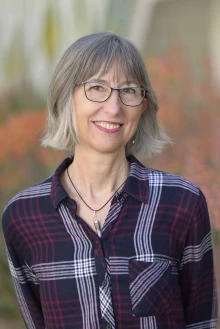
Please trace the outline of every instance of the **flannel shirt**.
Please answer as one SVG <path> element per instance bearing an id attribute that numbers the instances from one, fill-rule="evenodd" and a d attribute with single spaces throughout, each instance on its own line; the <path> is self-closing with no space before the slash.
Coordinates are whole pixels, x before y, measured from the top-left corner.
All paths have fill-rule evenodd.
<path id="1" fill-rule="evenodd" d="M 146 329 L 215 329 L 217 321 L 217 301 L 213 265 L 212 244 L 208 211 L 204 196 L 198 187 L 184 178 L 144 167 L 136 158 L 130 156 L 131 169 L 126 183 L 121 191 L 116 194 L 112 200 L 109 212 L 103 226 L 101 239 L 76 213 L 76 202 L 70 198 L 60 182 L 60 174 L 73 162 L 73 157 L 69 157 L 59 166 L 54 175 L 34 186 L 19 193 L 10 201 L 3 214 L 3 227 L 10 270 L 23 317 L 28 329 L 133 329 L 137 328 Z"/>

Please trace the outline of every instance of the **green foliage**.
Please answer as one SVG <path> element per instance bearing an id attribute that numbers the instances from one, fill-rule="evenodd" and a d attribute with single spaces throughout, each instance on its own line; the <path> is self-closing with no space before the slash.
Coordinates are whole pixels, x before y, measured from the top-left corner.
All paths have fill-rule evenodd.
<path id="1" fill-rule="evenodd" d="M 4 72 L 6 77 L 8 81 L 12 81 L 17 82 L 21 81 L 23 76 L 24 76 L 26 65 L 25 55 L 24 51 L 23 42 L 23 37 L 22 30 L 21 28 L 16 31 L 16 32 L 11 40 L 10 44 L 7 50 L 5 51 L 4 56 Z"/>
<path id="2" fill-rule="evenodd" d="M 59 17 L 58 18 L 58 13 L 55 6 L 50 5 L 47 9 L 44 21 L 44 27 L 42 33 L 42 43 L 44 52 L 48 61 L 49 62 L 53 61 L 57 52 L 57 50 L 60 44 L 61 34 L 61 29 Z"/>

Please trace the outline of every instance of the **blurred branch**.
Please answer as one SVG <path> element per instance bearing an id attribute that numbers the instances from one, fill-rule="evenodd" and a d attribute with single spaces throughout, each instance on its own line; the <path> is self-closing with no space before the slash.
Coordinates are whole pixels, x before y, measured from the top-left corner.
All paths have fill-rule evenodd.
<path id="1" fill-rule="evenodd" d="M 44 27 L 42 33 L 42 42 L 44 53 L 47 59 L 48 63 L 49 64 L 54 61 L 57 50 L 60 45 L 61 35 L 61 26 L 56 7 L 50 4 L 47 9 L 44 20 Z"/>

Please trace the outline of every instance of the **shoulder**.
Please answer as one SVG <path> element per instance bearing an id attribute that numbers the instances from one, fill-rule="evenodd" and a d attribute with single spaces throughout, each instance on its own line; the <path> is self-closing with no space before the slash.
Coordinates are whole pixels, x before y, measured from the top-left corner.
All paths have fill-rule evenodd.
<path id="1" fill-rule="evenodd" d="M 159 188 L 160 190 L 160 203 L 166 208 L 168 212 L 175 212 L 188 219 L 189 223 L 191 222 L 197 221 L 198 218 L 200 223 L 202 218 L 208 217 L 208 211 L 207 202 L 205 197 L 200 187 L 184 177 L 153 169 L 149 169 L 149 189 L 151 190 L 151 194 L 155 196 Z"/>
<path id="2" fill-rule="evenodd" d="M 167 172 L 144 166 L 143 164 L 133 157 L 132 159 L 131 174 L 137 181 L 138 185 L 141 185 L 143 189 L 147 190 L 146 195 L 149 195 L 149 201 L 156 202 L 162 206 L 170 209 L 172 208 L 179 209 L 181 212 L 193 214 L 199 211 L 207 211 L 207 206 L 206 199 L 203 193 L 198 185 L 187 179 L 179 175 L 172 174 Z"/>
<path id="3" fill-rule="evenodd" d="M 17 193 L 8 203 L 5 209 L 3 210 L 5 211 L 11 206 L 13 206 L 18 202 L 22 200 L 22 202 L 25 202 L 25 200 L 34 199 L 44 196 L 46 196 L 50 195 L 52 182 L 52 176 L 51 176 L 41 181 L 33 186 L 30 187 Z"/>
<path id="4" fill-rule="evenodd" d="M 51 176 L 41 181 L 35 185 L 28 188 L 17 193 L 8 203 L 4 209 L 2 219 L 3 230 L 7 225 L 12 224 L 13 220 L 17 220 L 22 217 L 25 212 L 28 216 L 27 211 L 36 207 L 36 203 L 38 199 L 44 198 L 48 199 L 50 196 L 51 192 L 52 180 L 52 176 Z"/>
<path id="5" fill-rule="evenodd" d="M 195 184 L 187 179 L 181 176 L 173 174 L 145 166 L 136 159 L 137 158 L 132 157 L 131 174 L 131 176 L 135 176 L 139 180 L 141 181 L 145 180 L 149 182 L 149 187 L 154 188 L 159 187 L 164 189 L 165 190 L 182 190 L 187 191 L 194 194 L 198 196 L 201 192 L 199 187 Z"/>
<path id="6" fill-rule="evenodd" d="M 55 208 L 55 202 L 61 201 L 66 195 L 60 182 L 60 177 L 62 173 L 69 164 L 73 161 L 73 157 L 68 157 L 58 166 L 53 175 L 41 181 L 37 184 L 22 191 L 16 194 L 9 202 L 5 208 L 3 214 L 3 231 L 6 226 L 14 225 L 18 228 L 25 223 L 31 223 L 35 222 L 40 218 L 46 218 L 48 214 L 53 213 Z"/>
<path id="7" fill-rule="evenodd" d="M 153 169 L 151 169 L 149 174 L 153 182 L 157 180 L 159 176 L 163 186 L 170 189 L 179 189 L 183 190 L 188 191 L 196 195 L 199 195 L 200 193 L 200 188 L 196 184 L 185 178 L 181 176 Z"/>
<path id="8" fill-rule="evenodd" d="M 151 200 L 158 200 L 159 209 L 165 213 L 169 214 L 170 218 L 175 214 L 176 218 L 182 223 L 184 222 L 188 228 L 195 227 L 203 225 L 209 227 L 209 217 L 207 203 L 206 199 L 200 187 L 184 177 L 153 169 L 149 169 L 149 187 L 151 198 Z"/>

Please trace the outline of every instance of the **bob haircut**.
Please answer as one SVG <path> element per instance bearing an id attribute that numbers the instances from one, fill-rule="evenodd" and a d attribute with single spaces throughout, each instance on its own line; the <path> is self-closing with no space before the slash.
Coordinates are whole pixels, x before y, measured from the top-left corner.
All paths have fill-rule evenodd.
<path id="1" fill-rule="evenodd" d="M 50 85 L 48 97 L 48 113 L 46 133 L 42 141 L 42 145 L 54 148 L 74 152 L 74 144 L 78 142 L 77 131 L 74 115 L 73 92 L 74 88 L 82 82 L 90 78 L 98 72 L 101 72 L 100 76 L 104 75 L 113 65 L 118 78 L 122 72 L 127 79 L 134 78 L 146 91 L 146 97 L 148 101 L 147 107 L 140 118 L 136 133 L 130 141 L 125 146 L 126 156 L 131 154 L 143 157 L 150 157 L 154 154 L 161 151 L 164 145 L 171 142 L 171 141 L 159 124 L 157 117 L 158 105 L 156 96 L 151 86 L 144 62 L 139 52 L 130 41 L 115 34 L 108 32 L 87 35 L 77 40 L 67 49 L 56 68 Z M 131 142 L 135 139 L 135 143 Z"/>

